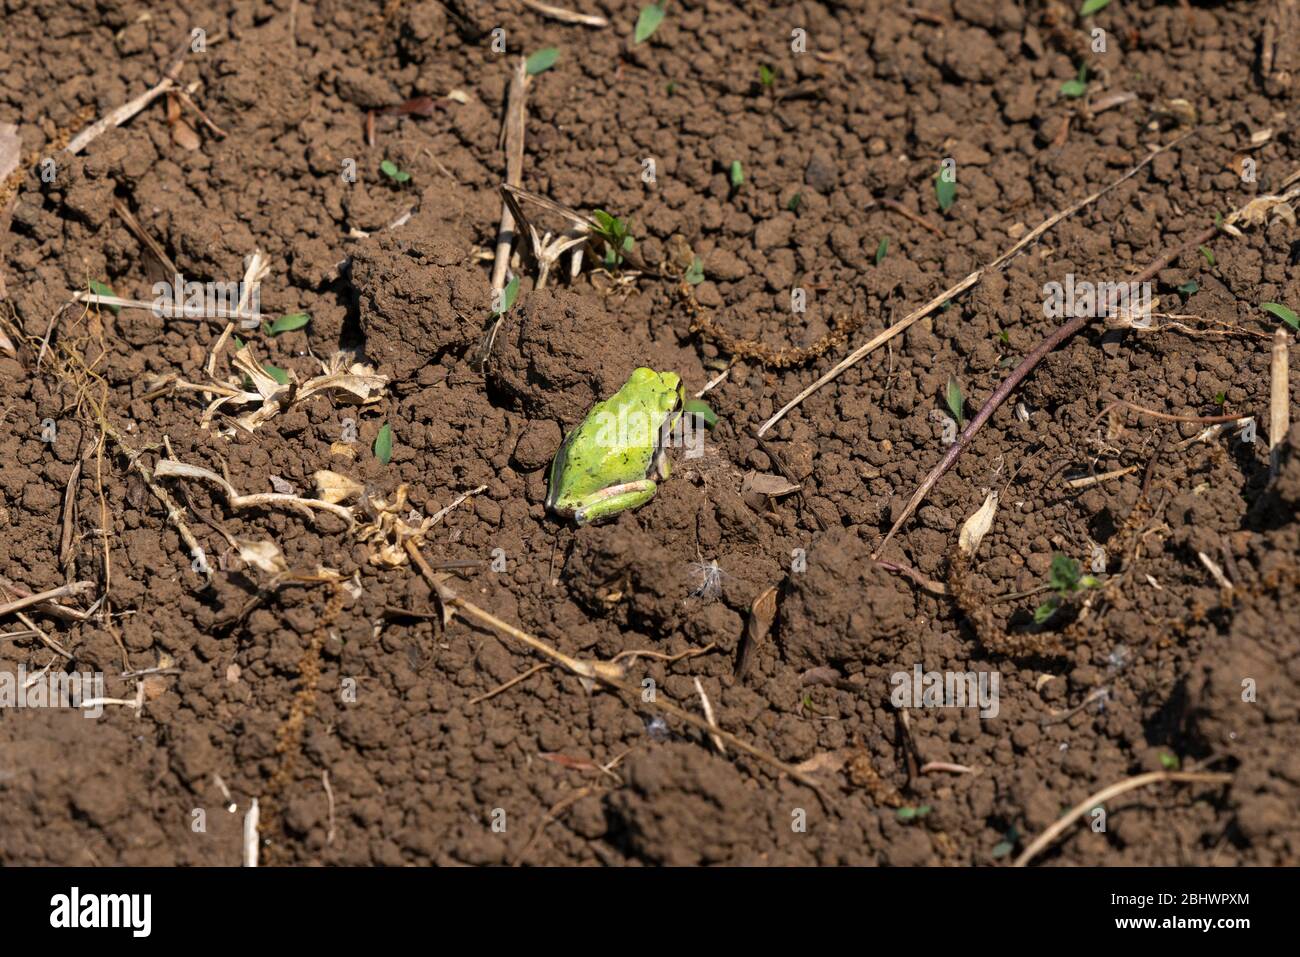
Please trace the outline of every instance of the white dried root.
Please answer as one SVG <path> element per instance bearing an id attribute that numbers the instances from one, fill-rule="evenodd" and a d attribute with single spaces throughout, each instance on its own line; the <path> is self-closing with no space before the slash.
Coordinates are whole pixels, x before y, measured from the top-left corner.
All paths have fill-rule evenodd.
<path id="1" fill-rule="evenodd" d="M 240 495 L 227 480 L 209 469 L 172 460 L 165 459 L 158 462 L 154 469 L 154 478 L 181 477 L 204 480 L 219 486 L 225 495 L 229 507 L 236 511 L 248 508 L 265 507 L 285 507 L 310 515 L 313 510 L 327 511 L 343 519 L 350 527 L 355 525 L 355 517 L 350 509 L 333 503 L 280 493 L 260 493 Z"/>
<path id="2" fill-rule="evenodd" d="M 200 421 L 200 426 L 207 429 L 216 413 L 226 406 L 236 407 L 255 404 L 257 408 L 236 418 L 235 423 L 251 433 L 278 413 L 317 395 L 331 395 L 337 399 L 360 405 L 368 405 L 380 401 L 389 379 L 347 352 L 337 352 L 321 363 L 322 373 L 299 384 L 292 369 L 286 372 L 287 382 L 280 382 L 266 370 L 258 359 L 251 344 L 246 344 L 235 352 L 231 363 L 243 377 L 199 387 L 189 383 L 163 381 L 159 389 L 171 387 L 214 392 L 217 396 L 204 411 Z"/>

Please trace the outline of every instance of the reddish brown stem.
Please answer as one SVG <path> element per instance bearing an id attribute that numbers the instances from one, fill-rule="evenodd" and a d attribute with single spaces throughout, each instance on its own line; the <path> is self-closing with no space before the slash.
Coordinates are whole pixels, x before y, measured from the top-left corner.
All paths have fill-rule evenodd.
<path id="1" fill-rule="evenodd" d="M 934 468 L 930 471 L 909 500 L 903 512 L 894 523 L 871 557 L 878 558 L 894 535 L 910 517 L 935 484 L 948 471 L 985 423 L 1043 358 L 1086 326 L 1094 317 L 1084 315 L 1072 318 L 1053 332 L 1022 360 L 984 404 Z M 1129 282 L 1148 282 L 1187 250 L 1209 241 L 1218 233 L 1217 227 L 1210 227 L 1192 239 L 1158 258 Z"/>

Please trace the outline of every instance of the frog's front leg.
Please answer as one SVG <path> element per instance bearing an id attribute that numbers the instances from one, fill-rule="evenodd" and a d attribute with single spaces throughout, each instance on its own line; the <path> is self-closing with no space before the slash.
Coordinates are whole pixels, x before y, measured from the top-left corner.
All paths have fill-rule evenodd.
<path id="1" fill-rule="evenodd" d="M 589 495 L 583 506 L 575 510 L 573 515 L 575 522 L 579 525 L 608 518 L 622 511 L 645 504 L 655 495 L 657 483 L 649 478 L 637 481 L 614 485 Z"/>

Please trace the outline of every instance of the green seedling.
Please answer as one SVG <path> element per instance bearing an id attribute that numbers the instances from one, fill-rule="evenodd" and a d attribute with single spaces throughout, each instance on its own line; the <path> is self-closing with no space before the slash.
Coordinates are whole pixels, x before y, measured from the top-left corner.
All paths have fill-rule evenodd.
<path id="1" fill-rule="evenodd" d="M 765 64 L 759 64 L 759 77 L 760 83 L 763 88 L 771 88 L 775 79 L 775 73 L 773 69 Z"/>
<path id="2" fill-rule="evenodd" d="M 665 7 L 663 2 L 644 7 L 640 10 L 634 31 L 634 44 L 640 44 L 651 37 L 661 24 L 665 16 Z"/>
<path id="3" fill-rule="evenodd" d="M 887 237 L 881 239 L 877 247 L 875 255 L 875 265 L 879 266 L 886 256 L 889 248 L 889 241 Z"/>
<path id="4" fill-rule="evenodd" d="M 115 296 L 114 292 L 107 284 L 93 280 L 89 281 L 89 288 L 92 293 L 99 296 Z M 120 306 L 111 305 L 107 307 L 115 314 L 120 314 Z"/>
<path id="5" fill-rule="evenodd" d="M 802 202 L 802 194 L 797 192 L 790 199 L 787 203 L 787 210 L 791 212 L 797 212 Z"/>
<path id="6" fill-rule="evenodd" d="M 900 821 L 906 822 L 925 817 L 933 810 L 930 805 L 921 805 L 919 806 L 904 806 L 897 809 L 897 816 Z"/>
<path id="7" fill-rule="evenodd" d="M 955 201 L 956 195 L 956 181 L 944 178 L 942 169 L 935 177 L 935 193 L 941 211 L 945 213 L 951 208 Z"/>
<path id="8" fill-rule="evenodd" d="M 745 177 L 742 164 L 739 160 L 735 160 L 730 164 L 729 171 L 729 181 L 732 189 L 735 190 L 742 186 L 745 180 Z"/>
<path id="9" fill-rule="evenodd" d="M 1004 833 L 1003 838 L 992 850 L 991 855 L 995 860 L 1010 855 L 1014 849 L 1019 839 L 1019 833 L 1017 828 L 1013 825 Z"/>
<path id="10" fill-rule="evenodd" d="M 622 264 L 625 254 L 633 250 L 635 242 L 626 223 L 602 210 L 593 210 L 593 217 L 597 223 L 591 234 L 604 241 L 605 249 L 603 258 L 605 266 L 612 269 Z"/>
<path id="11" fill-rule="evenodd" d="M 1276 316 L 1294 329 L 1300 330 L 1300 318 L 1295 311 L 1282 304 L 1273 302 L 1266 302 L 1261 304 L 1262 309 Z"/>
<path id="12" fill-rule="evenodd" d="M 527 75 L 534 76 L 548 70 L 556 64 L 560 55 L 558 48 L 552 47 L 546 47 L 536 51 L 527 58 L 525 62 Z"/>
<path id="13" fill-rule="evenodd" d="M 1168 752 L 1160 752 L 1159 757 L 1161 765 L 1168 771 L 1178 770 L 1180 766 L 1180 761 L 1177 756 Z"/>
<path id="14" fill-rule="evenodd" d="M 519 276 L 514 276 L 501 291 L 500 297 L 493 296 L 494 302 L 492 311 L 494 316 L 500 316 L 509 311 L 517 300 L 520 284 Z"/>
<path id="15" fill-rule="evenodd" d="M 1213 400 L 1214 404 L 1220 407 L 1224 406 L 1226 402 L 1226 394 L 1223 390 L 1215 394 L 1215 396 Z"/>
<path id="16" fill-rule="evenodd" d="M 702 259 L 696 255 L 684 274 L 684 278 L 687 283 L 691 285 L 698 285 L 704 281 L 705 276 Z"/>
<path id="17" fill-rule="evenodd" d="M 1087 92 L 1087 65 L 1083 63 L 1080 67 L 1076 78 L 1067 81 L 1061 85 L 1060 92 L 1064 97 L 1075 98 L 1081 97 Z"/>
<path id="18" fill-rule="evenodd" d="M 1055 554 L 1050 565 L 1048 577 L 1048 586 L 1056 593 L 1034 610 L 1034 623 L 1042 624 L 1051 619 L 1062 605 L 1080 592 L 1097 587 L 1100 583 L 1098 579 L 1091 575 L 1083 575 L 1079 562 L 1063 554 Z"/>
<path id="19" fill-rule="evenodd" d="M 949 378 L 945 391 L 945 400 L 953 419 L 957 422 L 959 427 L 964 427 L 964 410 L 965 400 L 959 385 L 954 378 Z"/>
<path id="20" fill-rule="evenodd" d="M 1203 245 L 1198 246 L 1198 251 L 1206 261 L 1209 267 L 1214 268 L 1216 264 L 1216 260 L 1214 255 L 1210 249 Z"/>
<path id="21" fill-rule="evenodd" d="M 719 417 L 706 402 L 697 398 L 693 398 L 686 401 L 683 405 L 683 413 L 692 416 L 704 425 L 707 429 L 711 430 L 715 427 Z"/>
<path id="22" fill-rule="evenodd" d="M 403 183 L 411 179 L 411 174 L 401 169 L 394 163 L 390 160 L 385 159 L 381 162 L 380 167 L 381 171 L 392 180 L 397 183 Z"/>
<path id="23" fill-rule="evenodd" d="M 1108 6 L 1111 0 L 1085 0 L 1081 7 L 1079 12 L 1081 17 L 1086 17 L 1095 14 Z"/>
<path id="24" fill-rule="evenodd" d="M 284 332 L 296 330 L 306 326 L 310 321 L 310 316 L 305 313 L 296 313 L 283 316 L 270 323 L 263 321 L 262 330 L 265 335 L 274 336 Z"/>
<path id="25" fill-rule="evenodd" d="M 277 366 L 267 363 L 262 363 L 262 369 L 278 383 L 286 386 L 289 382 L 289 377 L 287 371 Z"/>
<path id="26" fill-rule="evenodd" d="M 1191 296 L 1199 291 L 1199 284 L 1192 280 L 1178 286 L 1177 291 L 1185 297 Z"/>
<path id="27" fill-rule="evenodd" d="M 391 460 L 393 448 L 393 432 L 391 426 L 385 422 L 381 427 L 376 437 L 373 448 L 374 455 L 382 464 L 387 465 Z"/>

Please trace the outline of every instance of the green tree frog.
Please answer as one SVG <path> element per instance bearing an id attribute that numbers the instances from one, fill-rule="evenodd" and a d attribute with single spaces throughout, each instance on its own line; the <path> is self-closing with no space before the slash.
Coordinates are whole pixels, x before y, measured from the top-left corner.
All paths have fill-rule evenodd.
<path id="1" fill-rule="evenodd" d="M 678 374 L 637 367 L 616 394 L 594 406 L 580 425 L 564 439 L 550 467 L 546 508 L 580 525 L 605 519 L 648 502 L 657 490 L 656 482 L 668 477 L 670 468 L 664 442 L 682 416 L 684 391 Z"/>

